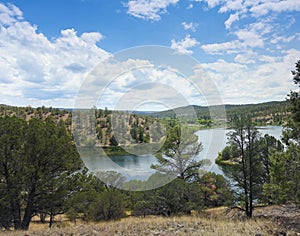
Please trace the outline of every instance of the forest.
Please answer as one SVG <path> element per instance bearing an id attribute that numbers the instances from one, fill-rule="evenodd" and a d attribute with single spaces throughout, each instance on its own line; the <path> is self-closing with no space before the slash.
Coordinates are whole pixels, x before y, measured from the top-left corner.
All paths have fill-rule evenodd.
<path id="1" fill-rule="evenodd" d="M 50 228 L 55 224 L 57 215 L 63 215 L 71 222 L 83 221 L 91 222 L 117 220 L 129 216 L 145 217 L 149 215 L 162 216 L 186 215 L 199 214 L 207 209 L 222 206 L 241 211 L 246 219 L 251 219 L 256 208 L 264 206 L 292 203 L 299 207 L 300 203 L 300 99 L 299 90 L 289 92 L 287 101 L 253 105 L 226 105 L 227 121 L 233 130 L 229 136 L 229 142 L 225 149 L 220 152 L 216 162 L 223 170 L 225 176 L 210 172 L 202 173 L 202 168 L 205 164 L 204 160 L 199 161 L 194 158 L 202 151 L 202 144 L 197 141 L 194 124 L 207 128 L 217 124 L 205 111 L 197 112 L 197 120 L 188 120 L 183 124 L 171 115 L 160 114 L 135 114 L 128 112 L 113 112 L 106 109 L 92 109 L 92 120 L 86 121 L 95 125 L 96 140 L 91 138 L 85 126 L 75 129 L 80 133 L 72 132 L 72 120 L 77 119 L 72 110 L 42 107 L 38 108 L 24 107 L 0 106 L 0 229 L 5 230 L 28 230 L 34 216 L 38 217 L 42 223 L 48 223 Z M 121 148 L 122 145 L 138 145 L 144 143 L 156 143 L 162 141 L 164 143 L 156 154 L 157 162 L 152 168 L 158 171 L 145 181 L 126 181 L 122 175 L 116 172 L 92 173 L 85 168 L 75 145 L 86 147 L 91 146 L 116 147 Z M 268 135 L 262 136 L 255 126 L 263 124 L 279 124 L 285 126 L 282 141 Z M 137 186 L 157 183 L 170 176 L 176 176 L 173 180 L 161 187 L 145 191 L 131 191 L 121 189 L 127 184 L 133 190 Z M 300 61 L 296 61 L 296 68 L 292 73 L 294 83 L 299 87 L 300 83 Z M 151 132 L 151 127 L 158 126 L 160 122 L 166 126 L 166 134 Z M 124 131 L 124 140 L 114 138 L 114 129 L 119 125 Z"/>

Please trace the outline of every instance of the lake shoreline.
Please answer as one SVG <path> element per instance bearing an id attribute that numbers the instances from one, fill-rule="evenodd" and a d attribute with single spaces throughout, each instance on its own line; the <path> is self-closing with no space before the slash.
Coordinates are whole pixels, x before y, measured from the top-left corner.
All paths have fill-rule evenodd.
<path id="1" fill-rule="evenodd" d="M 124 149 L 129 149 L 130 147 L 130 146 L 125 146 L 127 147 L 121 146 L 102 146 L 98 148 L 102 148 L 106 155 L 106 156 L 110 157 L 115 156 L 129 156 L 127 155 L 140 156 L 138 155 L 132 154 L 132 152 L 128 152 Z M 199 129 L 195 130 L 195 132 L 207 130 L 226 130 L 224 131 L 232 130 L 232 127 L 228 127 L 214 126 L 212 127 L 202 127 Z M 283 130 L 283 127 L 280 125 L 260 125 L 255 127 L 259 130 L 268 130 L 272 127 L 282 127 Z M 142 144 L 134 144 L 133 146 L 132 144 L 131 148 L 137 147 Z M 149 155 L 154 153 L 150 151 L 149 153 L 144 153 L 144 155 Z"/>

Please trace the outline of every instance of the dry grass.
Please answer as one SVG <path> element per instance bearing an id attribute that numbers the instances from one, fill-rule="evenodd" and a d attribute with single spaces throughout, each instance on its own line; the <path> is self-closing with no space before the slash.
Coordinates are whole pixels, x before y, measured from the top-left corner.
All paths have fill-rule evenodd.
<path id="1" fill-rule="evenodd" d="M 165 217 L 149 216 L 145 218 L 131 217 L 125 218 L 119 221 L 94 223 L 85 223 L 81 222 L 74 224 L 64 220 L 64 218 L 56 219 L 59 220 L 50 231 L 47 224 L 42 224 L 35 222 L 32 223 L 29 231 L 24 232 L 20 231 L 5 232 L 1 232 L 0 235 L 14 236 L 59 235 L 77 236 L 82 235 L 99 235 L 103 236 L 122 235 L 151 235 L 162 236 L 185 235 L 191 236 L 195 235 L 216 236 L 214 235 L 227 236 L 240 236 L 285 235 L 300 235 L 296 231 L 284 229 L 275 221 L 270 218 L 265 218 L 257 217 L 250 220 L 246 220 L 237 212 L 232 212 L 229 214 L 225 214 L 226 208 L 216 208 L 205 211 L 202 215 L 198 216 Z M 278 209 L 270 208 L 271 211 L 278 211 Z"/>
<path id="2" fill-rule="evenodd" d="M 68 222 L 58 223 L 55 227 L 50 230 L 45 225 L 33 223 L 30 230 L 26 232 L 16 231 L 12 232 L 0 233 L 0 235 L 16 236 L 35 235 L 84 235 L 101 235 L 105 236 L 118 235 L 158 235 L 162 236 L 183 235 L 203 235 L 208 236 L 213 235 L 232 236 L 239 235 L 243 236 L 252 235 L 280 235 L 281 230 L 277 228 L 278 226 L 267 220 L 249 220 L 245 221 L 231 220 L 227 220 L 190 216 L 184 216 L 180 217 L 169 218 L 157 217 L 135 218 L 127 218 L 114 222 L 79 224 L 75 225 Z M 298 234 L 289 234 L 293 236 Z"/>

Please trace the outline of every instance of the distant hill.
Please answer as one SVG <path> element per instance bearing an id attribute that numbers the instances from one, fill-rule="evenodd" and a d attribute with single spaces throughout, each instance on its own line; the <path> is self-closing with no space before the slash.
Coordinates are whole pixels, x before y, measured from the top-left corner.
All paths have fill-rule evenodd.
<path id="1" fill-rule="evenodd" d="M 106 109 L 99 109 L 95 110 L 95 117 L 96 131 L 98 139 L 97 141 L 98 145 L 109 146 L 117 146 L 119 144 L 129 144 L 127 140 L 131 140 L 131 143 L 140 143 L 159 142 L 163 134 L 153 131 L 161 129 L 155 127 L 161 125 L 157 121 L 161 119 L 165 119 L 165 125 L 171 119 L 179 118 L 184 120 L 190 124 L 196 124 L 205 127 L 217 126 L 221 122 L 229 122 L 234 115 L 249 115 L 256 125 L 281 125 L 287 119 L 288 113 L 288 101 L 274 101 L 264 103 L 240 105 L 225 105 L 226 117 L 221 111 L 222 106 L 215 106 L 209 107 L 192 105 L 159 112 L 144 111 L 140 112 L 136 111 L 117 111 L 113 112 Z M 29 106 L 25 107 L 21 107 L 4 105 L 0 105 L 0 116 L 16 116 L 28 120 L 34 117 L 41 119 L 45 119 L 49 117 L 53 118 L 57 123 L 62 122 L 66 125 L 68 131 L 72 131 L 72 116 L 75 111 L 71 109 L 44 107 L 33 108 Z M 114 130 L 118 129 L 118 126 L 122 127 L 124 140 L 119 139 L 116 143 L 114 136 Z M 88 131 L 86 127 L 91 127 L 88 120 L 82 129 L 78 129 L 77 132 L 73 133 L 74 137 L 84 134 Z M 89 145 L 91 141 L 87 132 L 86 139 L 80 141 L 85 145 Z M 150 129 L 152 126 L 152 136 L 150 136 Z M 212 119 L 211 112 L 215 114 Z"/>
<path id="2" fill-rule="evenodd" d="M 272 101 L 270 102 L 261 103 L 255 104 L 250 104 L 236 105 L 228 104 L 224 105 L 226 113 L 226 118 L 229 122 L 234 115 L 248 115 L 258 124 L 280 124 L 287 118 L 288 112 L 288 101 Z M 158 118 L 164 118 L 169 117 L 173 118 L 177 117 L 186 118 L 191 118 L 191 115 L 194 111 L 196 114 L 198 119 L 202 119 L 206 120 L 211 119 L 210 113 L 212 109 L 214 112 L 222 109 L 222 106 L 215 106 L 209 107 L 205 106 L 189 105 L 191 106 L 180 107 L 175 109 L 158 112 L 149 113 L 148 115 Z M 223 117 L 219 117 L 220 119 Z"/>

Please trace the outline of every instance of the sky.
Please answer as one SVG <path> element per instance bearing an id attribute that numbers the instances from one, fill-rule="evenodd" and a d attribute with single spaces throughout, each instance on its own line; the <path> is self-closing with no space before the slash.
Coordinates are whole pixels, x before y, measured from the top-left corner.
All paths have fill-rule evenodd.
<path id="1" fill-rule="evenodd" d="M 12 0 L 0 2 L 0 104 L 23 106 L 47 106 L 72 108 L 77 106 L 78 95 L 81 90 L 98 93 L 93 102 L 100 107 L 151 110 L 160 110 L 186 104 L 209 105 L 220 103 L 229 104 L 245 104 L 285 100 L 289 92 L 293 87 L 291 71 L 295 68 L 295 62 L 300 59 L 300 1 L 294 0 L 127 0 L 120 1 L 95 0 Z M 191 73 L 184 74 L 180 66 L 190 59 Z M 161 45 L 174 52 L 177 65 L 172 64 L 167 50 L 160 49 Z M 152 50 L 143 49 L 144 45 L 158 45 L 153 48 L 154 59 L 150 55 Z M 116 56 L 127 58 L 113 63 L 106 61 Z M 131 57 L 135 47 L 139 47 L 137 54 L 142 58 Z M 97 85 L 91 78 L 97 71 Z M 165 65 L 162 69 L 156 64 L 156 60 Z M 216 100 L 210 98 L 218 96 Z M 194 65 L 193 60 L 199 64 Z"/>

